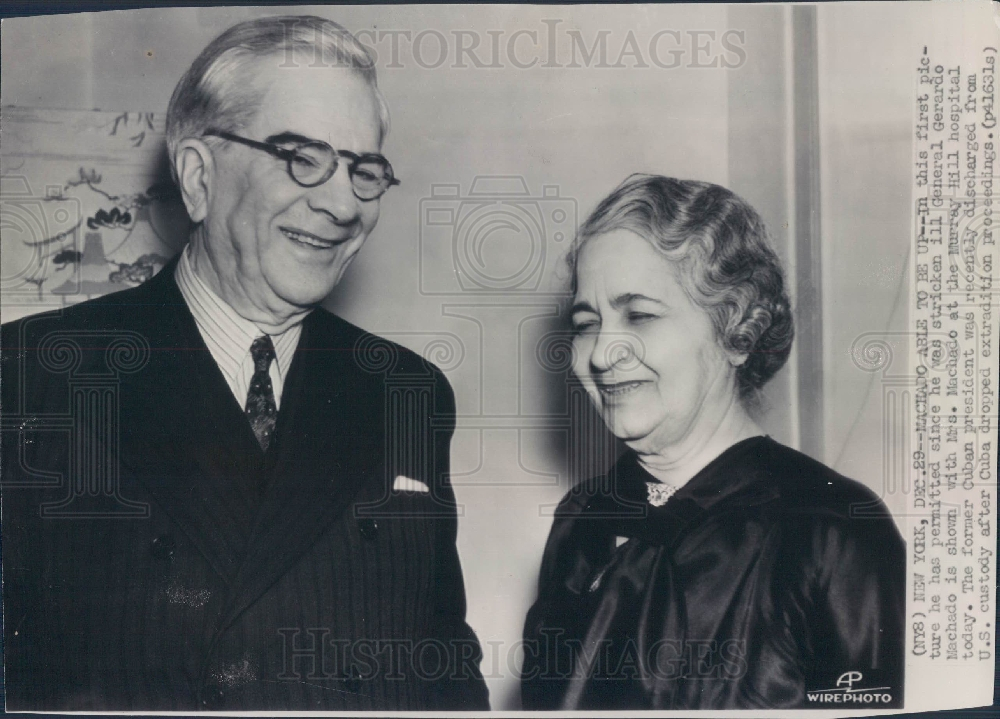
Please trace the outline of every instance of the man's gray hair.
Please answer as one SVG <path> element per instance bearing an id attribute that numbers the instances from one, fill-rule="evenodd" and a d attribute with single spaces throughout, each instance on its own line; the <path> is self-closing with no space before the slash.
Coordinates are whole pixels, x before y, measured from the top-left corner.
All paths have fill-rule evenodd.
<path id="1" fill-rule="evenodd" d="M 344 67 L 355 71 L 366 80 L 374 92 L 379 107 L 380 141 L 388 134 L 389 124 L 388 106 L 377 85 L 375 62 L 371 53 L 347 30 L 333 21 L 315 16 L 275 16 L 246 21 L 230 28 L 213 40 L 198 56 L 176 86 L 168 107 L 166 122 L 167 145 L 172 170 L 176 180 L 175 155 L 179 143 L 187 137 L 201 137 L 209 127 L 234 132 L 242 130 L 255 117 L 266 89 L 253 83 L 253 65 L 265 58 L 274 58 L 291 69 L 297 66 L 296 51 L 309 51 L 311 58 L 306 67 Z"/>

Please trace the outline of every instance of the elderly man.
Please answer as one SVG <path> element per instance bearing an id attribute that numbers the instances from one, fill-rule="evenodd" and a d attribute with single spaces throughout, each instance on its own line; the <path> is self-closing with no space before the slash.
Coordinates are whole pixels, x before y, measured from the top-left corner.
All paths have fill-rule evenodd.
<path id="1" fill-rule="evenodd" d="M 7 709 L 20 710 L 487 710 L 478 640 L 465 621 L 464 587 L 455 543 L 457 510 L 448 478 L 449 445 L 454 425 L 454 395 L 439 370 L 403 348 L 373 336 L 320 308 L 377 223 L 381 195 L 398 182 L 380 150 L 389 119 L 369 53 L 342 27 L 314 16 L 259 19 L 230 28 L 203 51 L 177 86 L 167 114 L 169 158 L 193 227 L 189 245 L 179 257 L 142 286 L 3 327 L 3 410 L 9 418 L 3 436 L 2 538 Z"/>

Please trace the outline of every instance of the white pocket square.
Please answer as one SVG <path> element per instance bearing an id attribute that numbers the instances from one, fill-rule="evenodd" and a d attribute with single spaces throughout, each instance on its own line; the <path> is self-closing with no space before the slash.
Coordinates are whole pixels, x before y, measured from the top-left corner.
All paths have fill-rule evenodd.
<path id="1" fill-rule="evenodd" d="M 393 487 L 393 491 L 403 491 L 429 493 L 429 489 L 427 485 L 421 482 L 402 475 L 396 477 Z"/>

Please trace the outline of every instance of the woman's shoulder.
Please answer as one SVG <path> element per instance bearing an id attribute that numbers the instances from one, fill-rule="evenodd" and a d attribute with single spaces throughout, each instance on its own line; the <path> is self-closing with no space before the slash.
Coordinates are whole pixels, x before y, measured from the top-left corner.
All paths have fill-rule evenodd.
<path id="1" fill-rule="evenodd" d="M 848 504 L 871 502 L 881 504 L 882 500 L 866 485 L 842 474 L 806 454 L 768 438 L 763 445 L 758 460 L 766 478 L 776 486 L 787 503 L 805 509 L 809 508 L 837 510 L 843 508 L 845 500 Z"/>
<path id="2" fill-rule="evenodd" d="M 784 506 L 791 510 L 841 515 L 849 519 L 864 514 L 878 514 L 888 516 L 888 511 L 882 499 L 870 488 L 861 482 L 844 476 L 821 462 L 801 452 L 768 438 L 758 457 L 759 467 L 763 480 L 771 484 L 777 491 Z"/>
<path id="3" fill-rule="evenodd" d="M 800 452 L 770 440 L 762 467 L 764 480 L 773 485 L 775 500 L 774 510 L 770 513 L 774 520 L 789 529 L 787 534 L 798 538 L 797 542 L 824 553 L 838 547 L 852 551 L 865 547 L 894 557 L 904 551 L 903 539 L 887 506 L 877 493 L 863 483 L 844 476 L 822 463 Z M 801 542 L 810 534 L 813 541 Z"/>

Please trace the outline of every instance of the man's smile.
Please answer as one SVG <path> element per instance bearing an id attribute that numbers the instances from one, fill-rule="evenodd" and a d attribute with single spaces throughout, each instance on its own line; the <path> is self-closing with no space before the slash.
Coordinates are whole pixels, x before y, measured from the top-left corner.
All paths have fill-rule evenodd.
<path id="1" fill-rule="evenodd" d="M 325 238 L 300 230 L 295 230 L 285 227 L 280 227 L 281 232 L 292 241 L 298 244 L 319 249 L 332 249 L 350 240 L 350 236 L 339 238 Z"/>

